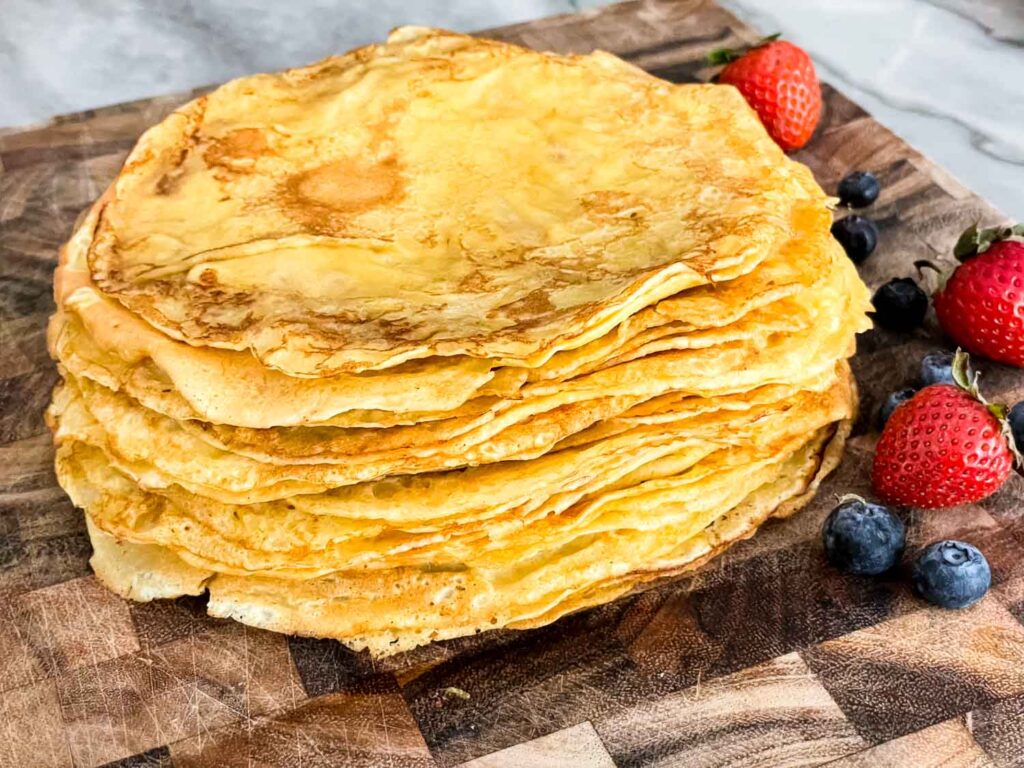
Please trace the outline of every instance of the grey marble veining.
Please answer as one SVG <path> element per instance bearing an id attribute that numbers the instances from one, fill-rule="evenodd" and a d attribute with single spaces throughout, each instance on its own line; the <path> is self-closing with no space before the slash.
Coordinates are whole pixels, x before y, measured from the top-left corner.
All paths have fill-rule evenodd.
<path id="1" fill-rule="evenodd" d="M 1024 217 L 1024 4 L 1021 0 L 777 0 L 724 0 L 723 4 L 764 31 L 779 31 L 811 52 L 821 77 L 842 90 L 876 117 L 1002 209 L 1011 218 Z"/>
<path id="2" fill-rule="evenodd" d="M 300 64 L 383 37 L 389 28 L 406 23 L 423 23 L 465 30 L 501 25 L 598 4 L 590 0 L 177 0 L 0 0 L 0 125 L 25 124 L 65 112 L 217 82 L 246 73 Z M 822 78 L 839 87 L 890 127 L 1015 218 L 1024 214 L 1024 0 L 722 0 L 726 6 L 766 32 L 779 31 L 811 52 Z"/>
<path id="3" fill-rule="evenodd" d="M 930 0 L 932 4 L 951 11 L 965 20 L 978 24 L 995 40 L 1008 42 L 1024 47 L 1024 3 L 1019 0 Z"/>

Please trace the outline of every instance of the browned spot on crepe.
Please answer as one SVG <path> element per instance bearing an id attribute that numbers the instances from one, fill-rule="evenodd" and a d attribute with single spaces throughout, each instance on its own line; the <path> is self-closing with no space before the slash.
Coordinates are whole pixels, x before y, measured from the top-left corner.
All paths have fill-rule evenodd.
<path id="1" fill-rule="evenodd" d="M 281 187 L 281 204 L 289 216 L 318 234 L 329 235 L 351 234 L 350 223 L 353 216 L 377 206 L 398 201 L 405 195 L 397 161 L 392 157 L 376 163 L 346 158 L 317 167 L 292 176 Z"/>
<path id="2" fill-rule="evenodd" d="M 500 311 L 521 323 L 526 323 L 557 309 L 551 301 L 547 292 L 541 289 L 536 289 L 516 301 L 502 307 Z"/>
<path id="3" fill-rule="evenodd" d="M 261 130 L 254 128 L 243 128 L 233 130 L 212 142 L 203 153 L 204 160 L 211 166 L 221 166 L 237 171 L 250 167 L 256 160 L 273 151 Z"/>

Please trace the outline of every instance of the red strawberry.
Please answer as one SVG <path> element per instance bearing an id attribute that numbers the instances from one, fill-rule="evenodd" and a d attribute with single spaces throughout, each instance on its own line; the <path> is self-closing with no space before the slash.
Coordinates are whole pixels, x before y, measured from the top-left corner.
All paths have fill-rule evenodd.
<path id="1" fill-rule="evenodd" d="M 975 383 L 966 384 L 966 355 L 958 351 L 954 371 L 959 386 L 936 384 L 926 387 L 894 411 L 885 426 L 876 448 L 872 477 L 875 492 L 885 503 L 931 509 L 953 506 L 981 500 L 997 490 L 1011 471 L 1015 450 L 1004 421 L 1005 407 L 986 404 L 980 397 Z"/>
<path id="2" fill-rule="evenodd" d="M 934 305 L 939 322 L 946 334 L 958 345 L 972 353 L 1015 366 L 1024 368 L 1024 242 L 1008 238 L 1024 236 L 1024 224 L 1014 227 L 979 231 L 972 227 L 960 238 L 955 253 L 962 263 L 934 297 Z"/>
<path id="3" fill-rule="evenodd" d="M 714 51 L 710 58 L 711 63 L 731 62 L 719 73 L 718 82 L 735 85 L 758 115 L 772 138 L 785 150 L 795 150 L 804 146 L 810 138 L 819 120 L 822 107 L 821 90 L 812 61 L 805 51 L 789 42 L 776 40 L 777 35 L 765 40 L 737 58 L 733 51 Z"/>

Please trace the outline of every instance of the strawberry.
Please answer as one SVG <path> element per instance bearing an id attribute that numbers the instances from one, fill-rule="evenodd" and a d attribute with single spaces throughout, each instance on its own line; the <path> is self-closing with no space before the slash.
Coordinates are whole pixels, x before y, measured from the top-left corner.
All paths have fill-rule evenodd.
<path id="1" fill-rule="evenodd" d="M 799 149 L 807 143 L 819 121 L 822 105 L 820 85 L 811 59 L 805 51 L 789 42 L 776 40 L 777 35 L 765 39 L 742 54 L 735 51 L 717 50 L 708 58 L 712 64 L 728 63 L 718 76 L 718 82 L 735 86 L 758 115 L 772 138 L 786 151 Z"/>
<path id="2" fill-rule="evenodd" d="M 947 507 L 981 500 L 997 490 L 1011 471 L 1016 451 L 1005 420 L 1005 407 L 985 403 L 978 392 L 976 380 L 967 382 L 967 354 L 958 351 L 954 364 L 954 376 L 958 385 L 936 384 L 926 387 L 894 411 L 886 423 L 877 445 L 873 466 L 872 481 L 876 494 L 886 503 L 929 509 Z"/>
<path id="3" fill-rule="evenodd" d="M 1024 367 L 1024 242 L 1011 238 L 1024 237 L 1024 224 L 1013 227 L 982 230 L 972 227 L 960 239 L 954 252 L 961 263 L 933 299 L 938 320 L 945 333 L 958 345 L 972 353 L 1018 367 Z"/>

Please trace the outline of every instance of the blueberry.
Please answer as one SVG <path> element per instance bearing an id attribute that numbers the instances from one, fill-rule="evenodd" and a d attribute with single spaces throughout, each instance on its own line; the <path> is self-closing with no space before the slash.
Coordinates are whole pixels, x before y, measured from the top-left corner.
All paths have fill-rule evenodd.
<path id="1" fill-rule="evenodd" d="M 1008 419 L 1016 446 L 1019 451 L 1024 451 L 1024 400 L 1014 405 L 1010 410 L 1008 415 Z"/>
<path id="2" fill-rule="evenodd" d="M 875 309 L 874 316 L 877 323 L 883 327 L 895 331 L 910 331 L 922 324 L 928 307 L 928 297 L 912 278 L 896 278 L 883 285 L 875 294 L 872 301 Z"/>
<path id="3" fill-rule="evenodd" d="M 909 387 L 892 392 L 885 401 L 881 407 L 879 413 L 879 427 L 883 428 L 894 411 L 897 407 L 913 397 L 917 391 L 916 389 Z"/>
<path id="4" fill-rule="evenodd" d="M 838 569 L 857 575 L 873 575 L 885 572 L 896 564 L 905 546 L 905 526 L 887 507 L 852 496 L 843 500 L 830 514 L 824 524 L 822 532 L 824 548 L 828 561 Z"/>
<path id="5" fill-rule="evenodd" d="M 858 215 L 851 215 L 834 222 L 831 228 L 831 233 L 842 246 L 850 259 L 857 264 L 862 263 L 876 248 L 878 237 L 878 230 L 873 221 Z"/>
<path id="6" fill-rule="evenodd" d="M 880 184 L 876 176 L 869 172 L 856 171 L 846 176 L 840 183 L 838 187 L 838 194 L 841 204 L 856 208 L 869 206 L 877 200 L 880 192 Z"/>
<path id="7" fill-rule="evenodd" d="M 943 608 L 964 608 L 980 600 L 987 591 L 991 583 L 991 569 L 983 554 L 973 546 L 962 541 L 946 540 L 933 543 L 926 547 L 915 560 L 912 570 L 913 583 L 917 592 L 928 602 Z"/>
<path id="8" fill-rule="evenodd" d="M 920 365 L 920 383 L 922 387 L 938 383 L 955 384 L 952 369 L 954 354 L 943 351 L 939 351 L 923 356 Z"/>

